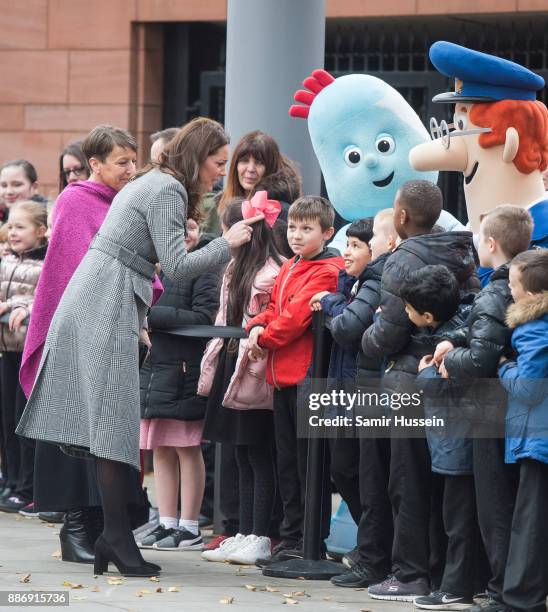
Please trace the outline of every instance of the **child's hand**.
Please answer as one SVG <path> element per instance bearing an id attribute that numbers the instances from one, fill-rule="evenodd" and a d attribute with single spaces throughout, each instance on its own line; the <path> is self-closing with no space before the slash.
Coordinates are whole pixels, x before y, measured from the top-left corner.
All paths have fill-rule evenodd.
<path id="1" fill-rule="evenodd" d="M 418 372 L 420 372 L 426 368 L 431 366 L 434 365 L 432 361 L 433 359 L 433 355 L 425 355 L 421 360 L 418 366 Z"/>
<path id="2" fill-rule="evenodd" d="M 267 354 L 266 350 L 261 348 L 262 347 L 258 347 L 258 349 L 249 350 L 248 353 L 248 357 L 250 361 L 255 362 L 265 358 Z"/>
<path id="3" fill-rule="evenodd" d="M 249 334 L 248 341 L 248 348 L 251 352 L 256 353 L 262 351 L 262 347 L 259 346 L 258 341 L 260 335 L 264 332 L 264 328 L 260 326 L 255 326 L 257 327 L 253 327 Z"/>
<path id="4" fill-rule="evenodd" d="M 150 352 L 152 345 L 147 329 L 143 327 L 143 328 L 140 329 L 139 336 L 139 342 L 147 347 L 147 348 Z"/>
<path id="5" fill-rule="evenodd" d="M 453 344 L 449 341 L 445 340 L 438 344 L 436 347 L 433 357 L 434 364 L 439 367 L 443 360 L 446 354 L 451 351 L 455 348 Z"/>
<path id="6" fill-rule="evenodd" d="M 322 309 L 321 303 L 321 299 L 325 296 L 329 294 L 329 292 L 327 291 L 321 291 L 313 296 L 310 301 L 309 305 L 312 311 L 321 311 Z"/>
<path id="7" fill-rule="evenodd" d="M 442 361 L 439 367 L 438 371 L 441 376 L 446 379 L 448 379 L 451 377 L 450 376 L 445 366 L 444 361 Z"/>
<path id="8" fill-rule="evenodd" d="M 0 302 L 0 316 L 7 312 L 9 308 L 6 302 Z"/>
<path id="9" fill-rule="evenodd" d="M 504 355 L 500 357 L 498 365 L 499 367 L 509 359 Z"/>
<path id="10" fill-rule="evenodd" d="M 9 320 L 9 329 L 12 331 L 19 331 L 22 326 L 24 321 L 28 317 L 29 313 L 27 309 L 23 307 L 18 307 L 13 310 L 10 315 Z"/>

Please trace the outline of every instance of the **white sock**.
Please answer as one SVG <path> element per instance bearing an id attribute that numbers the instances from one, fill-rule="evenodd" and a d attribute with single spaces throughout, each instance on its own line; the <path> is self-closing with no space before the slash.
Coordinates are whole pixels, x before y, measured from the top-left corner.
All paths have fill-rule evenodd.
<path id="1" fill-rule="evenodd" d="M 163 524 L 166 529 L 175 528 L 177 527 L 177 518 L 175 517 L 164 517 L 160 516 L 159 519 L 160 524 Z"/>
<path id="2" fill-rule="evenodd" d="M 180 519 L 179 522 L 179 527 L 182 527 L 188 531 L 195 535 L 199 535 L 199 524 L 197 520 Z"/>

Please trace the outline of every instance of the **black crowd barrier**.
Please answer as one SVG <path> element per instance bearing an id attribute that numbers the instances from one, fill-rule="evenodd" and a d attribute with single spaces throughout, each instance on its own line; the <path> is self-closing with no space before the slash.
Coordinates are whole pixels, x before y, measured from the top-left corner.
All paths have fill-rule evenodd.
<path id="1" fill-rule="evenodd" d="M 323 490 L 326 449 L 326 439 L 313 438 L 309 440 L 308 449 L 304 517 L 303 558 L 274 563 L 263 570 L 264 575 L 299 579 L 328 579 L 342 571 L 339 564 L 321 559 L 322 495 L 331 493 Z M 314 387 L 322 380 L 326 378 L 330 352 L 329 348 L 331 337 L 328 328 L 328 323 L 322 311 L 313 313 L 313 327 L 314 343 L 312 367 L 312 392 L 323 391 Z M 246 337 L 245 331 L 240 327 L 218 326 L 189 325 L 162 331 L 164 333 L 183 337 L 222 338 L 231 338 L 240 339 Z M 8 323 L 10 314 L 0 316 L 0 323 Z M 219 476 L 218 464 L 216 464 L 216 482 Z M 216 486 L 216 498 L 218 491 Z"/>
<path id="2" fill-rule="evenodd" d="M 301 579 L 328 579 L 342 571 L 340 565 L 322 558 L 321 534 L 322 516 L 322 495 L 330 495 L 330 491 L 325 491 L 322 485 L 325 480 L 323 470 L 327 469 L 326 454 L 326 439 L 310 438 L 308 446 L 305 504 L 304 513 L 303 558 L 273 563 L 263 569 L 263 574 L 267 576 Z M 325 317 L 323 312 L 313 312 L 313 328 L 314 344 L 311 374 L 312 382 L 311 392 L 322 392 L 316 388 L 327 376 L 330 352 L 331 336 L 329 330 L 329 319 Z M 243 328 L 215 326 L 184 326 L 169 330 L 170 334 L 186 337 L 195 337 L 246 338 Z M 216 461 L 216 482 L 219 476 L 218 465 Z"/>

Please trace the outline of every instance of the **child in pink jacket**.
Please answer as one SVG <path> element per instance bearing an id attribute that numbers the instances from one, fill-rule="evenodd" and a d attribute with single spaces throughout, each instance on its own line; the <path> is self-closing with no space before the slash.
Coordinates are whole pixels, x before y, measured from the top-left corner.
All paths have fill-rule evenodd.
<path id="1" fill-rule="evenodd" d="M 233 563 L 252 564 L 259 558 L 270 558 L 270 540 L 267 536 L 275 495 L 275 470 L 273 450 L 273 421 L 272 412 L 273 390 L 266 382 L 266 355 L 254 363 L 249 360 L 246 340 L 215 338 L 209 342 L 202 360 L 198 394 L 208 396 L 208 402 L 203 437 L 208 440 L 234 446 L 239 475 L 240 511 L 239 534 L 223 541 L 218 549 L 205 551 L 201 557 L 210 561 L 228 561 Z M 267 200 L 266 192 L 258 192 L 250 202 L 236 199 L 227 205 L 221 221 L 225 230 L 241 219 L 251 216 L 259 209 L 265 214 L 265 220 L 255 225 L 252 240 L 235 251 L 223 277 L 220 300 L 220 308 L 215 324 L 242 327 L 268 305 L 274 283 L 284 259 L 277 253 L 271 228 L 280 210 L 279 202 Z"/>

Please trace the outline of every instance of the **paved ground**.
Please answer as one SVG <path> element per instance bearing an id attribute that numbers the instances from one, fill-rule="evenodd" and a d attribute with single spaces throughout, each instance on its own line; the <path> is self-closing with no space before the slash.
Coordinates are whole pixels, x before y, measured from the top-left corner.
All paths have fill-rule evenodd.
<path id="1" fill-rule="evenodd" d="M 292 605 L 303 612 L 359 612 L 363 610 L 374 612 L 400 612 L 413 610 L 412 604 L 373 602 L 364 591 L 334 587 L 329 582 L 313 581 L 294 581 L 263 577 L 260 570 L 202 561 L 198 552 L 185 552 L 145 551 L 145 557 L 160 564 L 164 569 L 158 583 L 142 578 L 123 578 L 120 584 L 109 584 L 109 580 L 120 575 L 114 573 L 94 578 L 91 566 L 68 563 L 59 560 L 58 525 L 48 525 L 38 520 L 0 513 L 0 590 L 68 590 L 70 594 L 70 608 L 80 611 L 157 611 L 178 610 L 184 612 L 219 610 L 226 612 L 253 612 L 276 609 L 289 599 L 284 594 L 294 593 L 287 605 Z M 220 600 L 231 598 L 233 602 L 223 604 Z M 33 609 L 14 606 L 16 610 Z"/>

